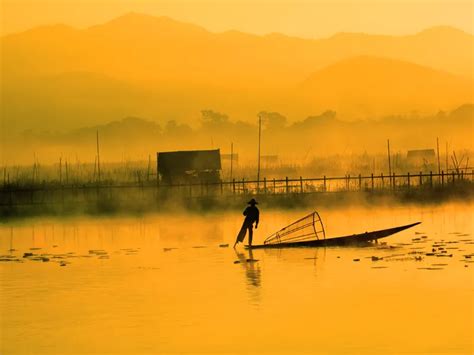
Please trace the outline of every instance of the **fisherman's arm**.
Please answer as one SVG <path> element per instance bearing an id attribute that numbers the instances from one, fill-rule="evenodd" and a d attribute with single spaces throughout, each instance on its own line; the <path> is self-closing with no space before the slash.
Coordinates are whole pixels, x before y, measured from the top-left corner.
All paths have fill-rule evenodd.
<path id="1" fill-rule="evenodd" d="M 258 228 L 259 220 L 259 211 L 257 208 L 256 213 L 256 223 L 255 227 L 256 229 Z"/>

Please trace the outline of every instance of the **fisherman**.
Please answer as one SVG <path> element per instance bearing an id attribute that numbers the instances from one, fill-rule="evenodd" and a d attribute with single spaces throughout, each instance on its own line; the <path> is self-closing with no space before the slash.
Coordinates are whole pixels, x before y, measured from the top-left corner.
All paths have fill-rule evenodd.
<path id="1" fill-rule="evenodd" d="M 249 206 L 244 210 L 243 214 L 245 217 L 242 227 L 237 237 L 234 247 L 234 249 L 238 242 L 243 242 L 248 229 L 249 237 L 249 246 L 253 245 L 252 244 L 253 232 L 253 225 L 255 222 L 255 228 L 258 229 L 259 219 L 259 211 L 256 206 L 258 203 L 253 197 L 248 203 Z"/>

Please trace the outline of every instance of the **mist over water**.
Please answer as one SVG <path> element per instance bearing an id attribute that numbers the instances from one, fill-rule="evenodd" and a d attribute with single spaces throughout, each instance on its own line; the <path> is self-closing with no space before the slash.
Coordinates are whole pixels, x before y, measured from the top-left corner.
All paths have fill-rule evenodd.
<path id="1" fill-rule="evenodd" d="M 0 273 L 2 333 L 0 351 L 5 354 L 46 353 L 145 353 L 190 352 L 248 353 L 303 352 L 393 353 L 416 352 L 470 353 L 473 349 L 473 265 L 470 261 L 474 251 L 472 204 L 453 203 L 436 206 L 388 206 L 318 207 L 329 237 L 344 235 L 392 227 L 418 221 L 423 224 L 364 248 L 314 248 L 247 251 L 241 247 L 236 250 L 230 248 L 242 223 L 241 212 L 211 212 L 204 215 L 183 212 L 136 217 L 47 219 L 30 219 L 2 224 L 0 228 Z M 269 210 L 262 207 L 260 224 L 254 235 L 254 243 L 260 243 L 270 234 L 311 211 L 305 210 Z M 24 253 L 34 253 L 31 257 L 23 258 Z"/>

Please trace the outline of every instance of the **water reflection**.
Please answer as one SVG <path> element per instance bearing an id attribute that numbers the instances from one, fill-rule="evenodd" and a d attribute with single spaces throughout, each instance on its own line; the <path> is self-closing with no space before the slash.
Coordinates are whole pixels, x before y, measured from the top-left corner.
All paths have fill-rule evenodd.
<path id="1" fill-rule="evenodd" d="M 248 294 L 251 303 L 256 304 L 260 304 L 261 298 L 260 290 L 261 284 L 261 269 L 259 264 L 259 260 L 255 259 L 252 249 L 247 249 L 249 250 L 239 251 L 235 250 L 236 255 L 241 265 L 245 272 L 246 282 Z"/>

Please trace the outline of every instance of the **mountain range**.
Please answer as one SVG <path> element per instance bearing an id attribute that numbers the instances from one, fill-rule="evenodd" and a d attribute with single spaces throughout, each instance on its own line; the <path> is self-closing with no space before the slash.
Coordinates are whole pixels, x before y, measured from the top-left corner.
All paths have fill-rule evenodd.
<path id="1" fill-rule="evenodd" d="M 45 26 L 1 37 L 2 115 L 6 128 L 17 132 L 26 129 L 71 129 L 87 125 L 99 124 L 132 115 L 157 120 L 177 119 L 192 123 L 202 109 L 214 109 L 243 120 L 255 120 L 257 111 L 265 110 L 280 111 L 290 118 L 299 119 L 328 109 L 337 111 L 339 116 L 350 119 L 416 111 L 431 113 L 474 102 L 473 91 L 474 35 L 449 27 L 435 27 L 409 36 L 386 36 L 355 33 L 340 33 L 326 39 L 302 39 L 275 33 L 261 36 L 232 31 L 215 34 L 195 25 L 179 22 L 169 18 L 130 13 L 103 24 L 84 29 L 77 29 L 63 25 Z"/>

